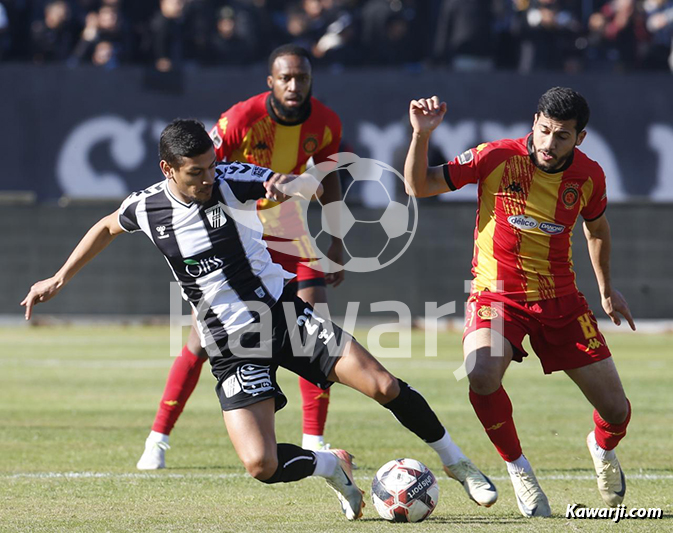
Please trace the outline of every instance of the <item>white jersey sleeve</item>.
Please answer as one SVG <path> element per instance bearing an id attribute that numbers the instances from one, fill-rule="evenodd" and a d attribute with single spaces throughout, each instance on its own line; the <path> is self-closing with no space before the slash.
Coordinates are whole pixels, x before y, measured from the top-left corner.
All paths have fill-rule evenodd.
<path id="1" fill-rule="evenodd" d="M 244 203 L 254 200 L 265 198 L 266 192 L 263 183 L 271 177 L 275 172 L 267 168 L 257 166 L 247 163 L 233 162 L 220 164 L 217 168 L 217 174 L 219 178 L 226 182 L 238 201 Z"/>

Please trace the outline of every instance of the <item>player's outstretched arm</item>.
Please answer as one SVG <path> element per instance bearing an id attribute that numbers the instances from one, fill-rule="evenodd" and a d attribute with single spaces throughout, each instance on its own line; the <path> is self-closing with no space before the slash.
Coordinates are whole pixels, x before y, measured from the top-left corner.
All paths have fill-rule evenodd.
<path id="1" fill-rule="evenodd" d="M 626 319 L 632 330 L 636 331 L 636 327 L 625 299 L 620 292 L 612 288 L 610 277 L 610 259 L 611 237 L 609 223 L 605 214 L 593 221 L 585 221 L 583 225 L 591 261 L 597 280 L 601 297 L 603 309 L 616 325 L 621 325 L 620 315 Z"/>
<path id="2" fill-rule="evenodd" d="M 25 319 L 30 321 L 33 307 L 39 303 L 45 302 L 57 295 L 60 291 L 80 269 L 110 244 L 115 237 L 123 231 L 118 222 L 118 212 L 116 211 L 98 222 L 89 230 L 76 247 L 60 270 L 52 277 L 35 283 L 21 303 L 25 308 Z"/>
<path id="3" fill-rule="evenodd" d="M 319 198 L 323 193 L 324 189 L 321 183 L 309 173 L 298 175 L 274 173 L 264 184 L 266 191 L 266 198 L 276 201 L 281 202 L 293 197 L 299 197 L 309 201 L 315 196 Z"/>
<path id="4" fill-rule="evenodd" d="M 405 190 L 409 195 L 417 197 L 425 197 L 434 196 L 451 190 L 445 181 L 442 167 L 428 167 L 428 152 L 430 135 L 441 122 L 447 109 L 446 102 L 440 102 L 437 96 L 411 101 L 409 110 L 410 122 L 413 130 L 411 142 L 405 163 L 404 170 Z"/>

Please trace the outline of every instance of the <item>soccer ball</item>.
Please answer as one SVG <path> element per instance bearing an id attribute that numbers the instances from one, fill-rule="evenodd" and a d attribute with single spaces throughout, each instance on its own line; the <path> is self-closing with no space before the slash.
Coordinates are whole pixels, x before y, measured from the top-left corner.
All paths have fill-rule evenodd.
<path id="1" fill-rule="evenodd" d="M 321 225 L 319 231 L 311 234 L 314 243 L 323 234 L 343 239 L 346 256 L 344 266 L 338 265 L 324 258 L 327 263 L 327 271 L 333 272 L 343 269 L 353 272 L 371 272 L 384 268 L 399 258 L 406 250 L 413 239 L 418 221 L 417 205 L 415 197 L 407 197 L 403 203 L 392 200 L 389 190 L 383 185 L 384 177 L 390 182 L 399 179 L 403 181 L 403 177 L 391 166 L 377 160 L 362 158 L 352 153 L 340 153 L 330 157 L 339 163 L 335 167 L 333 162 L 322 163 L 306 171 L 321 179 L 333 170 L 347 170 L 354 180 L 344 193 L 343 200 L 324 205 L 320 204 L 321 210 Z M 366 181 L 375 183 L 374 188 L 386 204 L 372 220 L 357 220 L 349 208 L 346 202 L 354 184 Z M 361 238 L 354 241 L 367 246 L 367 250 L 359 250 L 352 247 L 349 235 L 358 234 Z"/>
<path id="2" fill-rule="evenodd" d="M 381 467 L 375 475 L 372 485 L 372 501 L 377 511 L 382 518 L 395 522 L 420 522 L 429 516 L 437 505 L 439 496 L 439 487 L 434 475 L 425 465 L 413 459 L 405 458 L 390 461 Z"/>

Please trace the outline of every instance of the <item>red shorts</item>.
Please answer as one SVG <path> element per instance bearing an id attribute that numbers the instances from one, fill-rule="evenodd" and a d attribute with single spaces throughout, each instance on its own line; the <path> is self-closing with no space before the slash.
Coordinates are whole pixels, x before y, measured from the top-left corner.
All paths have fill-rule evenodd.
<path id="1" fill-rule="evenodd" d="M 268 248 L 272 259 L 275 263 L 279 264 L 286 270 L 297 275 L 296 281 L 300 283 L 305 281 L 316 280 L 324 280 L 325 276 L 317 261 L 313 263 L 312 267 L 308 266 L 305 261 L 298 257 L 282 253 L 270 248 Z"/>
<path id="2" fill-rule="evenodd" d="M 533 302 L 517 302 L 497 293 L 484 291 L 472 294 L 468 300 L 463 340 L 469 333 L 483 328 L 496 329 L 510 342 L 514 350 L 514 360 L 519 362 L 528 355 L 521 344 L 525 336 L 529 335 L 532 348 L 540 360 L 545 374 L 582 367 L 607 358 L 611 356 L 605 340 L 598 328 L 596 319 L 582 294 L 578 292 L 558 298 Z"/>

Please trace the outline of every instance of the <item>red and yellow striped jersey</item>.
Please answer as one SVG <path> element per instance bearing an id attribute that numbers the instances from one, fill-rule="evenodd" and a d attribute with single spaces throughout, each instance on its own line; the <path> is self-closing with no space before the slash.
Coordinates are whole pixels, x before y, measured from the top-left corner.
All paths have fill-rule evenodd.
<path id="1" fill-rule="evenodd" d="M 330 156 L 338 153 L 342 132 L 341 121 L 336 113 L 313 97 L 305 120 L 298 124 L 287 124 L 276 114 L 271 105 L 269 92 L 264 92 L 236 104 L 222 114 L 219 120 L 210 133 L 219 160 L 248 162 L 281 173 L 301 174 L 306 170 L 309 159 L 313 159 L 314 164 L 323 163 Z M 298 260 L 315 256 L 307 238 L 296 239 L 296 235 L 303 234 L 304 223 L 298 202 L 284 202 L 279 209 L 267 209 L 279 205 L 269 200 L 259 200 L 258 213 L 267 234 L 276 237 L 294 238 L 298 248 Z M 282 260 L 285 266 L 294 272 L 297 268 Z"/>
<path id="2" fill-rule="evenodd" d="M 460 155 L 444 166 L 446 180 L 452 191 L 470 183 L 478 184 L 478 204 L 472 272 L 474 277 L 472 291 L 498 291 L 510 298 L 521 301 L 536 301 L 560 297 L 577 291 L 573 269 L 571 240 L 573 228 L 579 215 L 589 221 L 599 218 L 605 211 L 607 202 L 605 176 L 600 165 L 575 148 L 572 158 L 560 171 L 553 173 L 545 172 L 535 165 L 530 155 L 532 140 L 530 136 L 519 139 L 509 139 L 483 144 Z"/>

